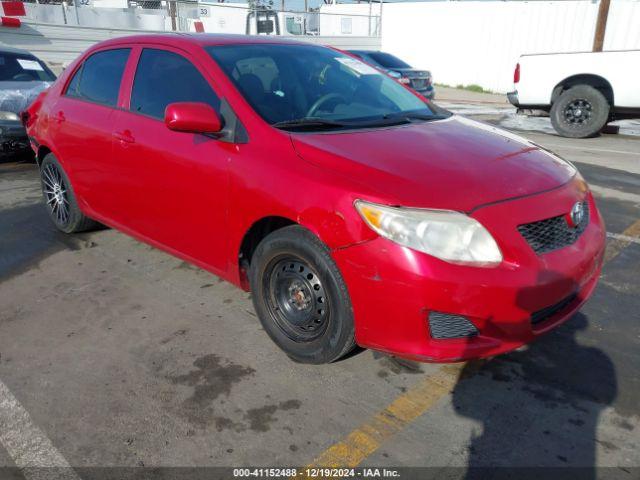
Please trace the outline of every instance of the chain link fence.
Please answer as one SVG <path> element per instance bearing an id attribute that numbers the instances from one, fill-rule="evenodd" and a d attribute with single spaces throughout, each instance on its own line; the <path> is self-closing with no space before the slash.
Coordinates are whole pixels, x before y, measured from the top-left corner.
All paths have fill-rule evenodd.
<path id="1" fill-rule="evenodd" d="M 199 32 L 296 36 L 359 36 L 380 37 L 382 3 L 374 3 L 369 15 L 358 13 L 335 13 L 323 6 L 310 7 L 307 0 L 250 0 L 246 3 L 227 3 L 217 2 L 157 0 L 25 0 L 26 20 L 37 23 L 75 25 L 84 27 L 152 31 L 195 31 Z"/>

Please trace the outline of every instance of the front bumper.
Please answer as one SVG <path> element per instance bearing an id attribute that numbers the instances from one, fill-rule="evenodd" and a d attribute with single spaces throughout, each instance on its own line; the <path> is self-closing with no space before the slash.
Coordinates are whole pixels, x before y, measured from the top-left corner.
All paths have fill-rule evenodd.
<path id="1" fill-rule="evenodd" d="M 30 150 L 29 142 L 25 128 L 20 122 L 10 121 L 0 121 L 0 155 L 5 155 L 9 154 L 22 153 Z"/>
<path id="2" fill-rule="evenodd" d="M 496 355 L 520 347 L 570 318 L 590 296 L 597 282 L 602 264 L 605 240 L 603 223 L 590 193 L 580 190 L 579 181 L 550 192 L 481 208 L 472 214 L 493 233 L 503 252 L 504 262 L 497 268 L 484 268 L 451 264 L 380 238 L 334 252 L 334 257 L 345 278 L 352 301 L 356 325 L 356 341 L 361 346 L 420 361 L 448 362 Z M 589 225 L 574 244 L 543 255 L 536 255 L 516 229 L 516 225 L 559 215 L 568 211 L 579 197 L 588 199 L 592 214 Z M 428 322 L 429 312 L 439 312 L 464 316 L 473 323 L 479 333 L 476 337 L 443 340 L 431 338 Z M 540 323 L 532 323 L 532 314 L 560 305 Z"/>

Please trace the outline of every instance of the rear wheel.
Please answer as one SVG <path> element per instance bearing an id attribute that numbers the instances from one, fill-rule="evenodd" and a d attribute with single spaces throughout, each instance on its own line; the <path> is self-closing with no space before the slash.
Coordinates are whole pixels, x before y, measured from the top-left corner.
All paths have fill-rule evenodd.
<path id="1" fill-rule="evenodd" d="M 563 92 L 555 101 L 550 112 L 551 121 L 554 128 L 560 135 L 572 138 L 587 138 L 597 135 L 607 123 L 609 116 L 610 106 L 607 100 L 600 91 L 588 85 L 577 85 Z"/>
<path id="2" fill-rule="evenodd" d="M 74 233 L 89 230 L 98 227 L 98 223 L 84 215 L 79 209 L 75 195 L 69 179 L 64 170 L 54 155 L 50 153 L 43 160 L 40 167 L 41 182 L 43 195 L 46 207 L 50 217 L 56 227 L 64 233 Z"/>
<path id="3" fill-rule="evenodd" d="M 332 362 L 345 355 L 355 346 L 353 316 L 350 299 L 344 281 L 327 248 L 318 238 L 305 228 L 296 225 L 280 229 L 265 237 L 258 246 L 251 260 L 250 278 L 253 302 L 261 323 L 273 341 L 293 359 L 298 362 L 319 364 Z"/>

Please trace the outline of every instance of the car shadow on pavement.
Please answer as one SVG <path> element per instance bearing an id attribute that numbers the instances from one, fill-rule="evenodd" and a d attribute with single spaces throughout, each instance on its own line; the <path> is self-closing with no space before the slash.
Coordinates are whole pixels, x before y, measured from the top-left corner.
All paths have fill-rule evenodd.
<path id="1" fill-rule="evenodd" d="M 607 354 L 600 349 L 580 341 L 590 325 L 586 315 L 577 313 L 565 323 L 522 349 L 484 361 L 469 362 L 464 368 L 454 389 L 452 399 L 456 414 L 474 420 L 480 426 L 474 428 L 467 450 L 468 458 L 465 479 L 506 478 L 569 478 L 596 479 L 596 445 L 600 443 L 615 450 L 617 446 L 598 440 L 597 429 L 602 411 L 614 402 L 618 393 L 617 379 L 614 364 Z M 516 297 L 516 303 L 526 311 L 532 300 L 532 291 L 522 291 Z M 567 284 L 558 276 L 560 283 Z"/>
<path id="2" fill-rule="evenodd" d="M 81 240 L 63 234 L 56 230 L 51 221 L 43 204 L 39 202 L 35 203 L 0 209 L 0 283 L 22 273 L 37 264 L 45 258 L 61 250 L 81 248 Z"/>
<path id="3" fill-rule="evenodd" d="M 457 414 L 472 419 L 481 424 L 481 433 L 472 435 L 468 448 L 467 479 L 500 478 L 500 472 L 488 472 L 491 467 L 506 467 L 504 475 L 517 473 L 509 470 L 514 467 L 525 467 L 517 474 L 520 478 L 528 473 L 533 477 L 542 474 L 526 467 L 581 467 L 572 472 L 578 479 L 596 478 L 595 466 L 596 432 L 601 411 L 615 400 L 617 389 L 615 368 L 609 357 L 599 348 L 579 344 L 575 335 L 588 327 L 588 318 L 579 312 L 565 324 L 525 349 L 510 353 L 481 364 L 470 362 L 463 370 L 453 393 L 453 404 Z M 566 478 L 567 471 L 558 472 L 558 478 Z"/>

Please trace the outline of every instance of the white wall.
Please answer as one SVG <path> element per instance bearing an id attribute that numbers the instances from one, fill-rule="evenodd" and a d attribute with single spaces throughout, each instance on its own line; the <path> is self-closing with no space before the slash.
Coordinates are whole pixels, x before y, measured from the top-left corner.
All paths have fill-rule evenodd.
<path id="1" fill-rule="evenodd" d="M 35 55 L 48 62 L 65 65 L 69 63 L 90 46 L 100 41 L 121 36 L 144 33 L 139 30 L 110 28 L 93 28 L 64 25 L 40 24 L 28 22 L 23 22 L 20 28 L 0 27 L 0 45 L 6 45 L 31 51 Z M 380 39 L 373 37 L 344 37 L 322 36 L 302 36 L 294 38 L 318 44 L 328 45 L 344 49 L 381 49 Z"/>
<path id="2" fill-rule="evenodd" d="M 636 0 L 613 0 L 609 15 L 609 19 L 605 42 L 605 49 L 613 50 L 634 49 L 640 49 L 640 1 Z"/>
<path id="3" fill-rule="evenodd" d="M 320 10 L 320 32 L 322 35 L 347 36 L 352 35 L 356 36 L 379 35 L 380 17 L 380 3 L 374 3 L 369 6 L 369 4 L 343 4 L 321 5 Z"/>
<path id="4" fill-rule="evenodd" d="M 503 93 L 512 89 L 513 70 L 520 54 L 528 53 L 591 51 L 599 3 L 586 0 L 556 0 L 552 1 L 439 1 L 415 3 L 384 3 L 382 19 L 382 49 L 395 54 L 414 66 L 431 70 L 436 82 L 452 85 L 465 84 L 477 84 L 494 91 Z M 604 49 L 640 49 L 640 0 L 612 0 Z M 327 11 L 367 14 L 369 6 L 365 4 L 327 6 Z"/>

